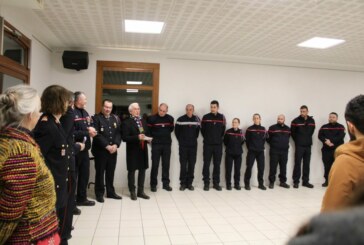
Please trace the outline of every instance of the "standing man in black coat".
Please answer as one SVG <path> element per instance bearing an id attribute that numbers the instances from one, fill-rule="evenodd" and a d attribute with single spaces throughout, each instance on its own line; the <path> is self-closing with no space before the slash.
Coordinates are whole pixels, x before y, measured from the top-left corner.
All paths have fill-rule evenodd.
<path id="1" fill-rule="evenodd" d="M 87 101 L 86 95 L 82 92 L 75 92 L 74 95 L 75 96 L 74 109 L 75 118 L 74 123 L 74 137 L 76 142 L 80 142 L 85 144 L 85 149 L 79 152 L 75 157 L 76 161 L 76 175 L 78 179 L 77 184 L 77 194 L 76 201 L 78 206 L 94 206 L 95 202 L 87 199 L 87 187 L 89 179 L 89 175 L 90 161 L 88 152 L 91 147 L 91 139 L 89 138 L 96 136 L 97 132 L 93 126 L 92 120 L 88 113 L 85 109 Z"/>
<path id="2" fill-rule="evenodd" d="M 259 182 L 258 188 L 262 190 L 266 190 L 266 187 L 264 185 L 264 179 L 263 179 L 265 164 L 265 156 L 264 152 L 265 148 L 265 142 L 267 137 L 267 133 L 265 127 L 261 126 L 261 118 L 260 114 L 256 113 L 253 116 L 253 120 L 254 124 L 247 128 L 245 136 L 246 140 L 246 144 L 248 149 L 246 164 L 247 164 L 246 171 L 244 177 L 245 187 L 246 191 L 251 189 L 250 184 L 251 173 L 255 160 L 257 160 L 258 174 L 258 184 Z"/>
<path id="3" fill-rule="evenodd" d="M 194 107 L 191 103 L 186 106 L 186 114 L 178 118 L 175 125 L 175 134 L 177 139 L 179 143 L 179 157 L 181 169 L 180 170 L 180 190 L 183 191 L 187 188 L 193 192 L 194 188 L 192 184 L 194 177 L 194 172 L 196 160 L 197 150 L 197 139 L 199 135 L 200 127 L 200 120 L 194 113 Z"/>
<path id="4" fill-rule="evenodd" d="M 129 109 L 130 117 L 124 120 L 121 127 L 122 133 L 122 138 L 125 143 L 126 141 L 126 146 L 128 178 L 128 185 L 132 201 L 133 200 L 137 200 L 137 196 L 138 197 L 145 199 L 151 198 L 145 194 L 144 190 L 145 172 L 148 167 L 148 149 L 147 145 L 151 140 L 148 127 L 146 121 L 140 117 L 140 108 L 138 103 L 133 103 L 129 105 Z M 138 189 L 136 195 L 135 178 L 135 171 L 138 170 Z"/>
<path id="5" fill-rule="evenodd" d="M 147 121 L 150 132 L 152 137 L 153 137 L 151 154 L 152 152 L 152 166 L 150 179 L 151 191 L 156 193 L 157 189 L 158 177 L 158 173 L 160 158 L 162 161 L 162 177 L 163 189 L 168 191 L 172 191 L 170 184 L 169 172 L 170 168 L 171 144 L 172 143 L 171 134 L 174 129 L 174 119 L 171 115 L 167 114 L 168 110 L 168 105 L 164 103 L 160 103 L 158 110 L 158 113 L 149 117 L 148 117 Z"/>
<path id="6" fill-rule="evenodd" d="M 270 152 L 269 150 L 270 157 L 269 186 L 270 190 L 274 188 L 274 183 L 276 178 L 277 167 L 279 163 L 280 171 L 279 177 L 280 181 L 280 186 L 286 188 L 291 188 L 286 182 L 287 181 L 286 172 L 287 163 L 288 159 L 289 141 L 291 133 L 290 129 L 285 123 L 285 116 L 282 114 L 277 117 L 277 123 L 269 127 L 267 141 L 270 145 Z"/>
<path id="7" fill-rule="evenodd" d="M 122 197 L 116 194 L 113 182 L 114 182 L 114 176 L 117 160 L 117 150 L 121 143 L 120 119 L 116 115 L 112 114 L 113 104 L 111 100 L 105 99 L 100 113 L 95 115 L 93 119 L 95 129 L 98 133 L 93 139 L 92 147 L 91 151 L 95 158 L 95 170 L 96 174 L 95 179 L 95 190 L 96 200 L 101 203 L 105 202 L 103 197 L 105 190 L 104 184 L 106 181 L 106 186 L 107 198 L 120 199 Z"/>
<path id="8" fill-rule="evenodd" d="M 220 170 L 222 155 L 222 151 L 223 137 L 225 132 L 226 126 L 226 121 L 224 115 L 218 112 L 219 108 L 219 101 L 213 100 L 210 104 L 210 113 L 204 115 L 202 119 L 201 126 L 201 133 L 204 137 L 203 154 L 203 172 L 204 190 L 207 191 L 209 190 L 210 180 L 210 163 L 213 156 L 213 188 L 217 190 L 217 191 L 221 191 L 222 189 L 220 185 Z"/>
<path id="9" fill-rule="evenodd" d="M 324 187 L 328 187 L 328 176 L 332 165 L 334 161 L 334 155 L 336 148 L 344 143 L 345 131 L 345 127 L 341 124 L 337 122 L 338 118 L 338 114 L 335 112 L 331 112 L 329 115 L 329 123 L 324 125 L 320 128 L 318 136 L 319 140 L 323 143 L 322 152 L 322 160 L 324 164 L 324 174 L 325 182 L 321 185 Z"/>
<path id="10" fill-rule="evenodd" d="M 300 107 L 300 115 L 292 121 L 291 126 L 291 134 L 293 139 L 295 143 L 295 163 L 293 172 L 293 176 L 294 188 L 298 188 L 300 180 L 301 174 L 301 161 L 303 160 L 302 186 L 309 188 L 315 187 L 309 182 L 310 164 L 311 154 L 312 138 L 315 128 L 315 121 L 312 116 L 308 116 L 308 108 L 305 104 Z"/>

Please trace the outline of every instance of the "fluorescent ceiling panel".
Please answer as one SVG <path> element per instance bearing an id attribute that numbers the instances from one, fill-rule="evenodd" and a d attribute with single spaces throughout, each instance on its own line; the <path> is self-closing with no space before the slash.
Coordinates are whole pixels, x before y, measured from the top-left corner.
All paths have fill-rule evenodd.
<path id="1" fill-rule="evenodd" d="M 345 42 L 345 40 L 328 38 L 316 37 L 314 37 L 299 44 L 296 46 L 303 47 L 311 48 L 324 49 L 329 48 L 340 44 Z"/>
<path id="2" fill-rule="evenodd" d="M 161 33 L 164 26 L 164 22 L 149 21 L 131 20 L 125 20 L 125 32 L 138 33 L 155 34 L 159 34 Z"/>

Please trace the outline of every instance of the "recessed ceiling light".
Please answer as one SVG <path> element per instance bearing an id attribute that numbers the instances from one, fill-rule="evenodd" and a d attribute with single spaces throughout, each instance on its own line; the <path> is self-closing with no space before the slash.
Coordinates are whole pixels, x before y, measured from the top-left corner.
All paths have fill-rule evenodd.
<path id="1" fill-rule="evenodd" d="M 314 37 L 299 44 L 296 46 L 312 48 L 323 49 L 329 48 L 345 42 L 345 40 L 328 38 L 316 37 Z"/>
<path id="2" fill-rule="evenodd" d="M 155 34 L 159 34 L 161 33 L 164 26 L 164 22 L 149 21 L 131 20 L 125 20 L 125 32 L 140 33 Z"/>
<path id="3" fill-rule="evenodd" d="M 127 81 L 126 83 L 129 85 L 141 85 L 142 83 L 142 81 Z"/>
<path id="4" fill-rule="evenodd" d="M 126 89 L 126 92 L 129 93 L 138 93 L 139 90 L 137 89 Z"/>

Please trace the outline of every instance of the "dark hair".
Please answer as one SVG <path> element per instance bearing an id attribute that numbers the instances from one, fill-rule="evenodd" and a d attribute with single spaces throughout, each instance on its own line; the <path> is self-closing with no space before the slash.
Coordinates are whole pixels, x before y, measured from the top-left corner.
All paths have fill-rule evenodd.
<path id="1" fill-rule="evenodd" d="M 300 108 L 300 109 L 304 109 L 308 110 L 308 107 L 306 105 L 302 105 Z"/>
<path id="2" fill-rule="evenodd" d="M 80 91 L 76 91 L 74 94 L 74 101 L 77 101 L 79 99 L 80 95 L 84 94 L 84 93 Z"/>
<path id="3" fill-rule="evenodd" d="M 362 133 L 364 133 L 364 95 L 359 95 L 349 101 L 346 107 L 345 114 L 345 119 L 350 122 Z"/>
<path id="4" fill-rule="evenodd" d="M 212 105 L 213 104 L 217 105 L 218 108 L 219 106 L 219 102 L 217 100 L 213 100 L 209 103 Z"/>
<path id="5" fill-rule="evenodd" d="M 70 96 L 69 90 L 68 90 L 63 87 L 59 85 L 51 85 L 46 88 L 43 92 L 41 98 L 41 111 L 45 113 L 56 114 L 62 114 L 62 115 L 67 111 L 67 107 L 69 102 L 69 94 Z"/>
<path id="6" fill-rule="evenodd" d="M 114 102 L 110 99 L 105 99 L 102 101 L 102 105 L 106 104 L 104 103 L 107 102 L 112 103 Z"/>
<path id="7" fill-rule="evenodd" d="M 335 117 L 338 117 L 338 114 L 335 112 L 331 112 L 330 115 L 332 114 L 337 116 Z"/>

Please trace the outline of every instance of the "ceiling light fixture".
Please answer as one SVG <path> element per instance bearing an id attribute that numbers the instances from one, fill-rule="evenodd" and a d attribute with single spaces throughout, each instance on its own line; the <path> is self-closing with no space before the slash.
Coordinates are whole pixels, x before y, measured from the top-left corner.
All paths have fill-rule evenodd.
<path id="1" fill-rule="evenodd" d="M 329 48 L 340 44 L 345 42 L 345 40 L 339 39 L 325 38 L 319 37 L 315 37 L 298 44 L 297 46 L 302 47 L 312 48 L 323 49 Z"/>
<path id="2" fill-rule="evenodd" d="M 129 85 L 142 85 L 142 81 L 127 81 L 126 83 Z"/>
<path id="3" fill-rule="evenodd" d="M 126 89 L 126 92 L 129 93 L 138 93 L 139 90 L 137 89 Z"/>
<path id="4" fill-rule="evenodd" d="M 125 32 L 138 33 L 155 34 L 159 34 L 161 33 L 164 26 L 164 22 L 150 21 L 130 20 L 125 20 Z"/>

